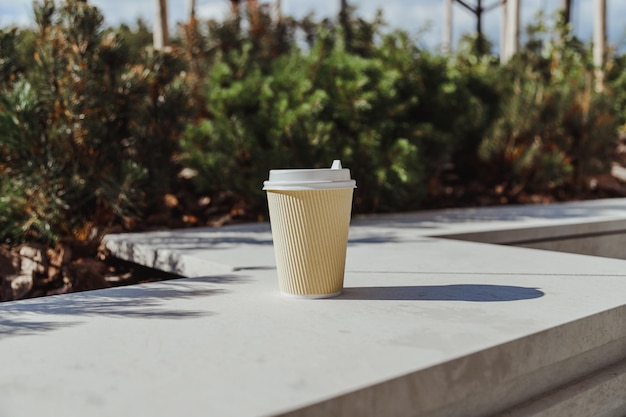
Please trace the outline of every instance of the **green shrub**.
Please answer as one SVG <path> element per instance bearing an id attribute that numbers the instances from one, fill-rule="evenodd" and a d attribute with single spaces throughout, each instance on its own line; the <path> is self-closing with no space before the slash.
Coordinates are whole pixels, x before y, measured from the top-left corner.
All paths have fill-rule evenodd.
<path id="1" fill-rule="evenodd" d="M 399 135 L 389 109 L 396 93 L 394 85 L 399 74 L 386 71 L 382 60 L 366 59 L 346 52 L 339 43 L 332 47 L 320 40 L 308 55 L 296 51 L 276 58 L 265 74 L 258 64 L 245 56 L 250 47 L 244 47 L 240 56 L 225 58 L 211 69 L 207 94 L 207 108 L 211 116 L 187 131 L 182 146 L 186 152 L 183 163 L 199 171 L 197 185 L 201 191 L 233 190 L 259 208 L 264 206 L 261 184 L 270 168 L 329 166 L 333 159 L 342 159 L 345 165 L 351 167 L 360 187 L 356 206 L 371 207 L 380 205 L 380 194 L 399 185 L 412 189 L 410 195 L 402 196 L 402 191 L 388 194 L 391 199 L 417 199 L 423 191 L 420 180 L 422 167 L 418 160 L 417 147 L 407 138 Z"/>
<path id="2" fill-rule="evenodd" d="M 0 87 L 0 127 L 3 132 L 0 142 L 0 188 L 2 192 L 0 238 L 12 241 L 34 240 L 52 242 L 62 237 L 85 239 L 98 238 L 111 223 L 127 223 L 169 189 L 175 168 L 172 157 L 177 147 L 176 139 L 182 127 L 188 102 L 186 85 L 180 76 L 184 64 L 171 54 L 147 50 L 141 57 L 130 56 L 124 42 L 115 32 L 103 32 L 103 18 L 97 9 L 82 2 L 67 1 L 59 6 L 52 1 L 45 1 L 35 6 L 37 29 L 34 33 L 34 56 L 21 75 L 12 78 L 4 76 L 5 83 Z M 11 58 L 20 45 L 4 50 L 1 62 Z"/>
<path id="3" fill-rule="evenodd" d="M 257 212 L 265 212 L 265 198 L 260 186 L 271 168 L 328 167 L 334 159 L 341 159 L 357 179 L 356 212 L 412 210 L 446 197 L 448 205 L 462 197 L 475 204 L 477 193 L 498 190 L 514 200 L 522 192 L 585 191 L 594 175 L 608 172 L 616 138 L 617 123 L 625 124 L 624 59 L 617 56 L 607 74 L 607 89 L 598 93 L 587 48 L 560 26 L 557 35 L 545 34 L 538 25 L 525 48 L 507 66 L 501 66 L 492 55 L 475 53 L 489 48 L 484 39 L 467 39 L 458 53 L 450 58 L 419 49 L 415 40 L 402 31 L 381 33 L 382 14 L 372 22 L 354 18 L 353 10 L 334 20 L 273 18 L 267 5 L 249 6 L 244 13 L 221 22 L 190 22 L 182 27 L 182 36 L 168 53 L 147 48 L 150 33 L 140 22 L 135 33 L 131 28 L 104 29 L 101 13 L 84 2 L 45 0 L 35 5 L 36 30 L 0 29 L 0 227 L 0 240 L 15 242 L 32 239 L 50 243 L 62 237 L 97 238 L 112 224 L 133 225 L 133 220 L 158 209 L 164 194 L 173 190 L 177 171 L 184 166 L 198 172 L 193 181 L 196 194 L 214 193 L 233 195 Z M 463 193 L 447 194 L 451 182 Z"/>
<path id="4" fill-rule="evenodd" d="M 270 168 L 303 167 L 325 167 L 339 157 L 350 168 L 359 185 L 355 198 L 355 209 L 362 212 L 417 209 L 428 191 L 427 185 L 435 182 L 454 152 L 477 145 L 492 116 L 493 107 L 486 102 L 496 94 L 478 72 L 470 75 L 451 70 L 447 59 L 417 49 L 414 40 L 402 32 L 380 35 L 376 21 L 364 30 L 365 22 L 359 19 L 352 33 L 355 44 L 349 47 L 335 35 L 342 31 L 326 20 L 313 29 L 307 26 L 312 49 L 303 51 L 294 45 L 270 61 L 258 60 L 255 45 L 249 41 L 231 38 L 237 46 L 214 54 L 208 71 L 206 93 L 206 118 L 188 128 L 183 141 L 183 164 L 198 171 L 195 183 L 199 192 L 235 191 L 259 210 L 265 206 L 261 183 Z"/>
<path id="5" fill-rule="evenodd" d="M 495 122 L 480 146 L 480 155 L 493 169 L 493 181 L 501 186 L 505 194 L 515 196 L 523 190 L 529 192 L 543 192 L 565 187 L 576 193 L 589 190 L 591 176 L 610 171 L 611 156 L 616 146 L 616 121 L 611 104 L 612 98 L 610 92 L 599 92 L 595 90 L 595 80 L 588 50 L 570 34 L 567 28 L 560 28 L 555 37 L 545 44 L 532 36 L 528 47 L 505 67 L 508 78 L 502 85 L 503 106 L 501 115 Z"/>

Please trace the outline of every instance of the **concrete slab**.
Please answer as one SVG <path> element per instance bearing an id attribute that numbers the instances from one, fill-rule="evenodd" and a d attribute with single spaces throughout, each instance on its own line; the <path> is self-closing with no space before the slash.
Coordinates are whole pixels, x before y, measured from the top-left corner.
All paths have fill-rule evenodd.
<path id="1" fill-rule="evenodd" d="M 540 415 L 603 393 L 611 400 L 598 409 L 608 416 L 626 408 L 623 362 L 626 358 L 626 262 L 620 260 L 440 238 L 452 234 L 511 231 L 552 226 L 626 221 L 626 200 L 611 200 L 554 207 L 565 217 L 550 214 L 549 207 L 469 212 L 449 211 L 356 220 L 352 228 L 346 268 L 346 289 L 339 298 L 322 300 L 294 300 L 278 295 L 269 225 L 238 226 L 216 230 L 193 230 L 107 237 L 108 247 L 153 266 L 160 265 L 195 277 L 178 280 L 0 304 L 0 416 L 62 415 L 67 416 L 143 415 L 228 416 L 447 416 Z M 570 402 L 548 402 L 560 396 Z"/>
<path id="2" fill-rule="evenodd" d="M 350 248 L 369 243 L 409 242 L 432 237 L 441 237 L 468 241 L 517 245 L 529 245 L 562 240 L 587 237 L 591 234 L 600 235 L 626 234 L 626 199 L 610 199 L 551 205 L 494 207 L 490 208 L 456 209 L 378 216 L 361 216 L 353 220 L 350 232 Z M 245 268 L 274 268 L 272 240 L 269 223 L 231 226 L 223 228 L 202 228 L 132 234 L 109 235 L 105 239 L 106 246 L 114 256 L 148 266 L 189 277 L 228 273 Z M 559 250 L 558 245 L 543 244 L 545 249 Z"/>

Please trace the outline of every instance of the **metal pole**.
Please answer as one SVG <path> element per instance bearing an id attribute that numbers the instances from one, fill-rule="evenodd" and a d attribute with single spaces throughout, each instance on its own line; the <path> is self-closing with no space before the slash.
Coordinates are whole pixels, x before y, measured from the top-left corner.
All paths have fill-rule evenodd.
<path id="1" fill-rule="evenodd" d="M 452 49 L 451 47 L 452 43 L 452 12 L 453 0 L 444 0 L 444 20 L 443 39 L 442 46 L 444 54 L 449 54 Z"/>
<path id="2" fill-rule="evenodd" d="M 155 49 L 163 49 L 168 43 L 168 30 L 167 7 L 167 0 L 154 0 L 155 16 L 153 32 L 153 44 Z"/>
<path id="3" fill-rule="evenodd" d="M 594 7 L 594 32 L 593 55 L 593 60 L 596 71 L 596 89 L 599 91 L 603 89 L 604 77 L 604 63 L 606 51 L 606 0 L 595 0 Z"/>
<path id="4" fill-rule="evenodd" d="M 561 11 L 565 25 L 570 23 L 571 15 L 571 0 L 561 0 Z"/>
<path id="5" fill-rule="evenodd" d="M 477 20 L 476 30 L 479 38 L 481 37 L 482 33 L 482 15 L 483 9 L 481 4 L 482 0 L 477 0 L 476 12 Z"/>
<path id="6" fill-rule="evenodd" d="M 502 0 L 501 6 L 502 8 L 501 18 L 500 43 L 500 59 L 501 65 L 505 63 L 509 56 L 506 49 L 507 43 L 507 0 Z"/>
<path id="7" fill-rule="evenodd" d="M 506 28 L 507 32 L 505 38 L 506 45 L 505 46 L 506 55 L 504 57 L 505 62 L 509 60 L 512 56 L 516 54 L 519 48 L 519 36 L 520 14 L 520 0 L 507 0 L 506 9 L 507 19 Z"/>

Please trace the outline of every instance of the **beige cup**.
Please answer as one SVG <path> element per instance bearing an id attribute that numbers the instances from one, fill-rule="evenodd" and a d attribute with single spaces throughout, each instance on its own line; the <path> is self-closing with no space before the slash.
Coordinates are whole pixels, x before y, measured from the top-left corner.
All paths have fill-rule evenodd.
<path id="1" fill-rule="evenodd" d="M 265 181 L 264 188 L 267 192 L 268 202 L 280 291 L 284 295 L 302 298 L 325 298 L 339 295 L 343 288 L 344 272 L 353 193 L 355 181 L 350 178 L 349 169 L 342 169 L 339 161 L 334 161 L 332 169 L 286 170 L 271 170 L 269 181 Z"/>

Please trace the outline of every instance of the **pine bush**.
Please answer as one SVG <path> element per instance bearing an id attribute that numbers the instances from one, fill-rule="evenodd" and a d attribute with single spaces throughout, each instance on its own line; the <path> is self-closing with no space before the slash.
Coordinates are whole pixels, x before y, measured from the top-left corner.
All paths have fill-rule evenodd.
<path id="1" fill-rule="evenodd" d="M 0 66 L 3 83 L 0 87 L 0 123 L 3 133 L 0 144 L 0 187 L 3 191 L 0 206 L 0 237 L 11 242 L 32 240 L 50 243 L 64 237 L 79 239 L 96 239 L 113 223 L 128 224 L 145 209 L 159 201 L 159 197 L 169 189 L 176 167 L 171 160 L 177 148 L 177 138 L 187 115 L 188 93 L 182 74 L 184 63 L 170 53 L 145 50 L 141 56 L 132 56 L 118 33 L 103 30 L 103 17 L 97 9 L 83 2 L 67 1 L 60 4 L 48 0 L 36 4 L 34 9 L 37 28 L 33 33 L 35 53 L 23 72 L 14 77 L 6 76 L 13 64 Z M 0 39 L 10 47 L 3 48 L 1 62 L 19 62 L 20 41 L 16 35 L 8 40 L 5 31 Z"/>
<path id="2" fill-rule="evenodd" d="M 612 154 L 616 148 L 617 132 L 615 112 L 612 106 L 613 95 L 608 91 L 597 91 L 590 51 L 573 36 L 569 28 L 557 25 L 551 34 L 537 30 L 524 51 L 507 65 L 504 74 L 508 77 L 501 87 L 503 102 L 501 115 L 493 124 L 480 146 L 480 155 L 494 170 L 494 181 L 504 188 L 504 193 L 514 197 L 523 190 L 527 192 L 549 192 L 558 188 L 566 188 L 571 193 L 578 194 L 589 190 L 591 180 L 595 175 L 609 172 Z"/>
<path id="3" fill-rule="evenodd" d="M 205 117 L 187 129 L 182 145 L 184 151 L 182 163 L 198 172 L 195 181 L 198 192 L 207 193 L 229 190 L 235 192 L 259 210 L 265 206 L 261 183 L 270 168 L 305 167 L 326 167 L 335 159 L 342 159 L 345 166 L 350 167 L 359 185 L 355 198 L 355 209 L 360 212 L 405 210 L 418 208 L 428 190 L 427 184 L 434 181 L 455 150 L 467 145 L 470 138 L 476 144 L 488 120 L 478 86 L 493 92 L 475 77 L 462 76 L 449 70 L 447 59 L 420 50 L 406 33 L 379 34 L 377 22 L 370 23 L 367 30 L 363 20 L 355 21 L 352 33 L 353 46 L 336 36 L 343 30 L 325 20 L 313 28 L 307 19 L 306 31 L 310 49 L 302 49 L 294 44 L 270 60 L 258 59 L 257 48 L 253 42 L 235 36 L 219 44 L 238 45 L 212 54 L 213 64 L 209 66 L 205 91 Z"/>

